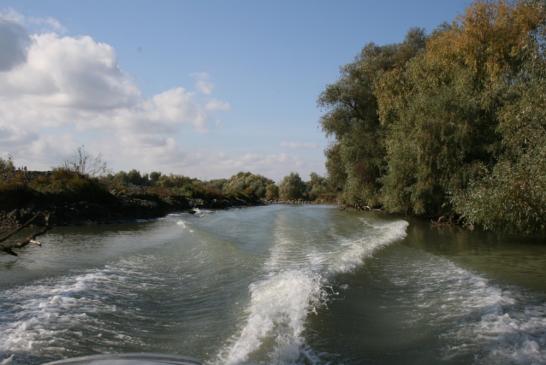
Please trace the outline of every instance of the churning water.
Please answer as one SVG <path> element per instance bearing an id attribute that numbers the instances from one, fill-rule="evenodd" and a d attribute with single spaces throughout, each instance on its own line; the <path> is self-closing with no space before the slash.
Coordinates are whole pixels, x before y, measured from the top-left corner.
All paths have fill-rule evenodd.
<path id="1" fill-rule="evenodd" d="M 46 237 L 42 248 L 27 248 L 17 260 L 0 256 L 0 364 L 37 364 L 54 359 L 106 352 L 163 352 L 195 357 L 210 364 L 546 364 L 546 247 L 540 244 L 459 231 L 435 231 L 423 223 L 359 213 L 346 212 L 327 206 L 270 206 L 223 211 L 171 215 L 163 219 L 127 225 L 59 228 Z"/>

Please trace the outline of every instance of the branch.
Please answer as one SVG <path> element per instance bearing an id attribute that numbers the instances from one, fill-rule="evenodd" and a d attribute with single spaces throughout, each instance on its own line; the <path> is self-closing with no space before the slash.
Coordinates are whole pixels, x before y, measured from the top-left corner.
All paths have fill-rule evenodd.
<path id="1" fill-rule="evenodd" d="M 14 256 L 18 256 L 16 252 L 12 250 L 16 248 L 18 249 L 26 246 L 29 244 L 35 244 L 41 246 L 40 242 L 35 239 L 49 231 L 52 227 L 49 223 L 49 214 L 42 213 L 38 213 L 22 225 L 16 229 L 11 232 L 0 238 L 0 250 Z M 40 215 L 44 215 L 45 225 L 40 231 L 36 232 L 24 239 L 18 242 L 11 243 L 11 244 L 1 243 L 5 241 L 28 226 L 37 219 Z"/>
<path id="2" fill-rule="evenodd" d="M 3 242 L 8 239 L 22 230 L 27 227 L 35 221 L 42 213 L 37 213 L 25 223 L 14 230 L 6 234 L 2 237 L 0 237 L 0 243 Z"/>

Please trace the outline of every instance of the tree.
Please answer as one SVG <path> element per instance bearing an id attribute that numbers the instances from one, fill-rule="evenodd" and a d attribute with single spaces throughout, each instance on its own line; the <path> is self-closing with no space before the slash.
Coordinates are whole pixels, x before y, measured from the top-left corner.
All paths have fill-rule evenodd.
<path id="1" fill-rule="evenodd" d="M 142 176 L 140 172 L 136 169 L 132 169 L 127 173 L 126 178 L 127 183 L 133 185 L 137 186 L 141 186 L 145 185 L 148 181 L 147 176 L 146 177 Z"/>
<path id="2" fill-rule="evenodd" d="M 313 172 L 310 175 L 310 180 L 306 184 L 306 196 L 308 200 L 314 201 L 320 199 L 325 199 L 327 194 L 329 193 L 329 185 L 327 179 Z"/>
<path id="3" fill-rule="evenodd" d="M 546 198 L 544 154 L 546 142 L 546 95 L 546 4 L 542 1 L 528 0 L 500 1 L 476 1 L 454 22 L 440 26 L 427 37 L 421 30 L 411 30 L 402 43 L 383 46 L 368 44 L 353 63 L 343 67 L 340 80 L 326 87 L 318 102 L 327 109 L 321 121 L 324 131 L 335 140 L 326 151 L 328 178 L 343 203 L 354 206 L 380 206 L 389 211 L 433 217 L 446 216 L 493 229 L 501 228 L 527 232 L 544 231 Z"/>
<path id="4" fill-rule="evenodd" d="M 288 176 L 284 177 L 280 184 L 279 189 L 279 195 L 281 200 L 288 201 L 298 200 L 303 199 L 306 190 L 306 186 L 299 175 L 300 174 L 294 173 L 290 173 Z"/>
<path id="5" fill-rule="evenodd" d="M 277 185 L 273 183 L 272 183 L 268 185 L 267 184 L 265 198 L 268 201 L 275 201 L 279 199 L 279 189 Z"/>
<path id="6" fill-rule="evenodd" d="M 274 182 L 273 181 L 260 175 L 253 174 L 249 172 L 240 172 L 237 174 L 232 176 L 223 186 L 224 193 L 231 195 L 244 197 L 256 200 L 264 199 L 266 196 L 266 187 Z"/>
<path id="7" fill-rule="evenodd" d="M 488 229 L 509 229 L 520 232 L 533 233 L 546 232 L 546 63 L 544 57 L 534 57 L 529 59 L 522 71 L 523 76 L 510 86 L 513 102 L 506 104 L 499 112 L 499 124 L 497 132 L 502 136 L 502 151 L 498 161 L 490 168 L 484 167 L 479 175 L 470 181 L 468 189 L 457 191 L 453 198 L 455 209 L 465 220 L 468 225 L 479 225 Z"/>
<path id="8" fill-rule="evenodd" d="M 150 182 L 152 185 L 156 185 L 158 182 L 161 176 L 161 172 L 154 171 L 149 174 L 149 178 Z"/>
<path id="9" fill-rule="evenodd" d="M 68 170 L 93 177 L 100 176 L 107 174 L 109 171 L 107 167 L 107 163 L 103 160 L 101 154 L 96 155 L 94 156 L 87 152 L 84 145 L 78 147 L 72 158 L 69 159 L 64 162 L 64 168 Z"/>
<path id="10" fill-rule="evenodd" d="M 326 134 L 335 137 L 335 142 L 327 151 L 327 168 L 330 180 L 337 189 L 341 189 L 341 199 L 347 204 L 359 206 L 376 206 L 380 204 L 380 179 L 385 168 L 385 129 L 379 118 L 377 102 L 375 91 L 379 78 L 387 71 L 403 65 L 424 47 L 425 39 L 424 31 L 420 29 L 411 29 L 402 44 L 380 46 L 371 43 L 365 46 L 354 62 L 343 67 L 340 79 L 335 83 L 327 86 L 319 99 L 319 105 L 327 110 L 320 122 Z"/>

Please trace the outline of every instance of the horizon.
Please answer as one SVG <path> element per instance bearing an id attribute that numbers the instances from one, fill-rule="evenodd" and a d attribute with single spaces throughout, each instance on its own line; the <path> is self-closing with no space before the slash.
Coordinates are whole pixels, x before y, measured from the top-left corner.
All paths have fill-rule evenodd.
<path id="1" fill-rule="evenodd" d="M 424 1 L 409 4 L 402 1 L 391 1 L 373 5 L 348 0 L 341 5 L 326 1 L 293 4 L 286 1 L 260 4 L 244 1 L 229 4 L 221 2 L 127 2 L 71 3 L 67 1 L 9 1 L 0 3 L 0 42 L 10 51 L 0 57 L 0 142 L 0 156 L 12 155 L 16 164 L 35 170 L 46 170 L 60 165 L 82 145 L 93 155 L 101 154 L 113 171 L 136 169 L 143 172 L 157 171 L 188 176 L 206 180 L 228 177 L 240 171 L 250 171 L 278 181 L 293 170 L 306 179 L 312 171 L 324 176 L 324 150 L 329 142 L 319 125 L 321 110 L 315 102 L 326 85 L 336 81 L 341 66 L 352 61 L 366 43 L 388 44 L 400 41 L 411 27 L 423 27 L 428 33 L 441 23 L 453 21 L 471 1 L 443 3 Z"/>

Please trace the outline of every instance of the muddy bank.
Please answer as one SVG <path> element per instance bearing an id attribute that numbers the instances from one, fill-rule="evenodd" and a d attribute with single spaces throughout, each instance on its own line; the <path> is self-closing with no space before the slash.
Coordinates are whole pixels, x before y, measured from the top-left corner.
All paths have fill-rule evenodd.
<path id="1" fill-rule="evenodd" d="M 173 196 L 161 197 L 153 195 L 119 195 L 109 194 L 98 199 L 90 200 L 74 200 L 67 197 L 32 193 L 25 196 L 21 193 L 17 200 L 13 195 L 9 197 L 0 197 L 0 229 L 7 229 L 18 226 L 40 212 L 48 213 L 52 224 L 56 226 L 90 224 L 114 223 L 138 219 L 148 219 L 161 217 L 173 212 L 187 211 L 191 212 L 194 208 L 211 209 L 224 209 L 232 207 L 261 205 L 261 201 L 253 201 L 236 198 L 211 198 L 207 199 L 199 198 L 187 198 L 180 196 Z"/>

